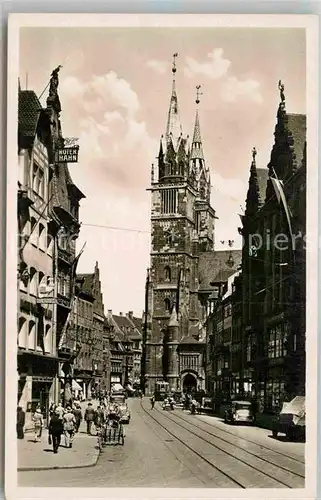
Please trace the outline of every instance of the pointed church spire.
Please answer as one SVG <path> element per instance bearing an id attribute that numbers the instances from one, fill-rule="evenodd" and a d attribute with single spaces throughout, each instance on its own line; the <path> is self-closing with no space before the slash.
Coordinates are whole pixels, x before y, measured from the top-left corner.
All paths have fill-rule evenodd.
<path id="1" fill-rule="evenodd" d="M 245 215 L 250 216 L 255 215 L 259 207 L 260 197 L 258 180 L 256 163 L 256 159 L 257 151 L 255 147 L 252 150 L 252 161 L 250 171 L 249 185 L 247 194 Z"/>
<path id="2" fill-rule="evenodd" d="M 200 102 L 199 98 L 202 94 L 200 91 L 201 86 L 197 84 L 196 89 L 196 99 L 195 101 L 197 106 L 196 111 L 194 130 L 192 143 L 191 154 L 191 158 L 194 159 L 198 159 L 204 161 L 204 157 L 202 148 L 202 144 L 200 128 L 199 117 L 199 111 L 198 106 Z"/>
<path id="3" fill-rule="evenodd" d="M 176 91 L 176 84 L 175 77 L 177 69 L 176 68 L 176 58 L 178 57 L 178 53 L 174 53 L 173 56 L 172 75 L 173 73 L 172 90 L 167 123 L 166 134 L 166 141 L 168 144 L 171 140 L 175 149 L 176 149 L 180 138 L 182 135 L 182 129 L 180 121 L 178 105 L 178 101 Z"/>

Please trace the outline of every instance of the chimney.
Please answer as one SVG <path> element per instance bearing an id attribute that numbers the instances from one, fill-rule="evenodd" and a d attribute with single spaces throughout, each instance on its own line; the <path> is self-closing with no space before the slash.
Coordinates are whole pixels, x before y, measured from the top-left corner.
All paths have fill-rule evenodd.
<path id="1" fill-rule="evenodd" d="M 121 312 L 120 311 L 119 316 L 123 316 L 123 313 Z"/>
<path id="2" fill-rule="evenodd" d="M 133 311 L 129 311 L 128 314 L 129 318 L 132 319 L 133 317 Z"/>
<path id="3" fill-rule="evenodd" d="M 112 316 L 112 310 L 108 310 L 108 316 Z"/>

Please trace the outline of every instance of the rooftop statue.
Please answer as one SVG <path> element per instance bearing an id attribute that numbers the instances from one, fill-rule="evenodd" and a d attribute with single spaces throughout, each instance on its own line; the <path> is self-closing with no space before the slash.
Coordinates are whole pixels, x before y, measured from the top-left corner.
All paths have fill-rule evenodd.
<path id="1" fill-rule="evenodd" d="M 57 94 L 57 90 L 59 83 L 58 73 L 62 67 L 60 64 L 56 69 L 54 69 L 51 75 L 50 83 L 49 94 L 50 97 L 58 95 Z"/>

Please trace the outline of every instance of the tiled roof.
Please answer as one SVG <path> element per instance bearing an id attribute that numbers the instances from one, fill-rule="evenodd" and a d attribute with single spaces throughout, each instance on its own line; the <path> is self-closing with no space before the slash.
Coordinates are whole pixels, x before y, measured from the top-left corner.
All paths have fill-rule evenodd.
<path id="1" fill-rule="evenodd" d="M 241 263 L 242 255 L 242 250 L 224 250 L 222 251 L 213 251 L 200 253 L 199 258 L 199 291 L 211 290 L 213 287 L 209 284 L 212 282 L 222 282 L 227 281 L 228 277 L 232 275 L 237 269 Z M 229 267 L 228 263 L 230 254 L 234 262 L 233 266 Z"/>
<path id="2" fill-rule="evenodd" d="M 294 144 L 293 144 L 295 156 L 296 168 L 300 168 L 303 157 L 304 147 L 306 140 L 306 115 L 300 114 L 287 114 L 287 127 L 293 138 Z"/>
<path id="3" fill-rule="evenodd" d="M 42 110 L 43 109 L 41 105 L 39 100 L 34 91 L 30 90 L 19 91 L 18 106 L 18 124 L 19 134 L 23 137 L 33 138 L 35 136 L 39 117 Z"/>

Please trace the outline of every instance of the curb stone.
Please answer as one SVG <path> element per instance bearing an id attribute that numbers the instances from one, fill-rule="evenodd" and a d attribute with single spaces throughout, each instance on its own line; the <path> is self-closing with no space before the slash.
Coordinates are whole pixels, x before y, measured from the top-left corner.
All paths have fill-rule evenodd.
<path id="1" fill-rule="evenodd" d="M 41 466 L 35 467 L 37 466 L 31 467 L 18 467 L 17 470 L 18 472 L 37 471 L 56 470 L 71 469 L 86 468 L 93 467 L 97 464 L 100 454 L 100 450 L 98 450 L 98 452 L 95 458 L 92 463 L 88 463 L 83 465 L 74 465 L 58 466 L 60 465 L 54 466 Z"/>

